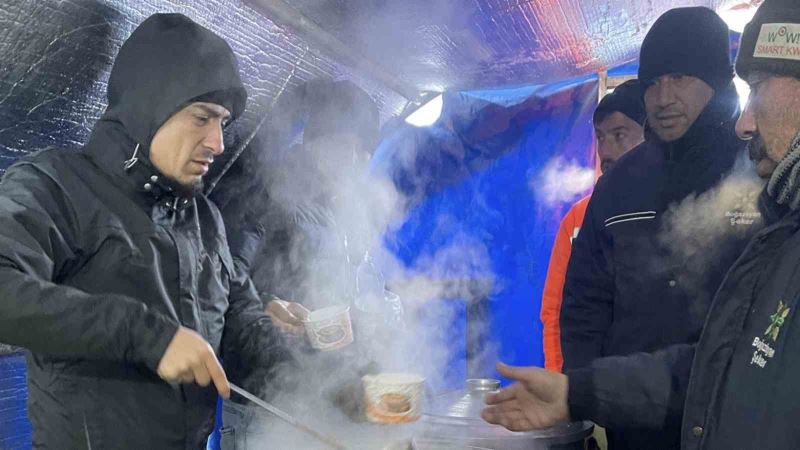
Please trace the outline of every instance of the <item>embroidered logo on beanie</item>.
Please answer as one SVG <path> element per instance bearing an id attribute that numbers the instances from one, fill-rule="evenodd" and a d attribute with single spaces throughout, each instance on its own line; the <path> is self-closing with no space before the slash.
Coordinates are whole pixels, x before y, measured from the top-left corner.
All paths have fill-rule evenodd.
<path id="1" fill-rule="evenodd" d="M 784 23 L 767 23 L 762 25 L 754 50 L 753 57 L 760 58 L 770 58 L 794 60 L 800 60 L 800 24 Z"/>
<path id="2" fill-rule="evenodd" d="M 745 28 L 741 38 L 740 49 L 736 63 L 736 71 L 740 77 L 747 79 L 754 70 L 774 75 L 800 78 L 800 3 L 796 0 L 765 0 L 756 12 L 753 19 Z"/>

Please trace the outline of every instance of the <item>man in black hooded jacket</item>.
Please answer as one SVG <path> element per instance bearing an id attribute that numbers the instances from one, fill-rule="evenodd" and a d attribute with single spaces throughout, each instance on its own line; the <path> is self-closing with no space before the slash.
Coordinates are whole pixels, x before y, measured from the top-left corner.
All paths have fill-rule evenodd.
<path id="1" fill-rule="evenodd" d="M 673 344 L 697 342 L 713 293 L 759 223 L 757 212 L 740 210 L 754 204 L 760 184 L 735 181 L 730 177 L 737 159 L 744 156 L 743 143 L 735 136 L 734 127 L 739 110 L 730 58 L 728 26 L 708 8 L 676 8 L 665 13 L 654 24 L 642 43 L 639 74 L 647 116 L 645 142 L 621 157 L 609 176 L 601 177 L 588 208 L 581 232 L 576 240 L 567 273 L 560 319 L 564 370 L 581 368 L 599 357 L 657 350 Z M 658 429 L 612 428 L 608 430 L 609 449 L 675 449 L 679 444 L 679 420 Z"/>
<path id="2" fill-rule="evenodd" d="M 251 367 L 273 367 L 289 361 L 280 336 L 264 312 L 249 278 L 234 270 L 220 213 L 201 193 L 202 179 L 214 158 L 223 152 L 222 127 L 243 113 L 247 98 L 232 50 L 224 40 L 180 14 L 157 14 L 144 21 L 123 45 L 114 63 L 108 86 L 108 108 L 95 127 L 88 143 L 78 152 L 47 150 L 21 160 L 7 171 L 0 184 L 0 341 L 28 348 L 29 411 L 35 448 L 203 449 L 213 423 L 217 392 L 227 397 L 230 387 L 216 355 L 224 356 L 228 375 L 237 380 Z"/>

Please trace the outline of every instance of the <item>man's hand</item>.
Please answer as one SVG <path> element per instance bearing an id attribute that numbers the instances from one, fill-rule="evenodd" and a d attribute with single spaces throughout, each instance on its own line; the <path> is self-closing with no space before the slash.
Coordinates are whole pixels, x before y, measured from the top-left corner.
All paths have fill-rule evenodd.
<path id="1" fill-rule="evenodd" d="M 274 324 L 282 331 L 297 335 L 302 335 L 304 331 L 303 321 L 308 317 L 309 311 L 300 304 L 278 299 L 273 299 L 267 305 L 266 312 L 271 318 Z"/>
<path id="2" fill-rule="evenodd" d="M 172 339 L 160 361 L 157 370 L 158 375 L 166 381 L 171 382 L 190 383 L 194 382 L 202 386 L 208 386 L 212 381 L 221 396 L 227 399 L 230 395 L 230 387 L 225 374 L 211 346 L 197 333 L 185 327 L 180 327 Z"/>
<path id="3" fill-rule="evenodd" d="M 500 425 L 512 431 L 525 431 L 550 427 L 569 420 L 569 413 L 567 401 L 568 391 L 568 378 L 562 374 L 535 367 L 511 367 L 501 363 L 496 366 L 503 376 L 518 381 L 497 393 L 487 395 L 486 400 L 487 407 L 482 413 L 482 418 L 490 423 Z"/>

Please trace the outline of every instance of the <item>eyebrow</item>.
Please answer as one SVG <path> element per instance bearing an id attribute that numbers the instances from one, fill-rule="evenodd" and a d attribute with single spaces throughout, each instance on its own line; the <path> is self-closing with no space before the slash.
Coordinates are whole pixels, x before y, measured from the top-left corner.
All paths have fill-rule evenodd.
<path id="1" fill-rule="evenodd" d="M 625 125 L 620 125 L 605 132 L 598 128 L 594 128 L 596 133 L 601 133 L 610 134 L 619 131 L 627 131 L 628 127 Z"/>
<path id="2" fill-rule="evenodd" d="M 214 118 L 221 117 L 225 120 L 229 120 L 231 118 L 231 114 L 226 112 L 224 114 L 217 110 L 207 106 L 203 105 L 193 105 L 193 108 L 201 110 L 210 116 Z"/>

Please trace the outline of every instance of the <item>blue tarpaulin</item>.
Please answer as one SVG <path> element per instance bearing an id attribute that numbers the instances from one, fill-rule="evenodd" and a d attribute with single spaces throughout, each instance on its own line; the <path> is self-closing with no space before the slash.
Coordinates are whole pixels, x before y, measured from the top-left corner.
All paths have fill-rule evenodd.
<path id="1" fill-rule="evenodd" d="M 4 354 L 2 345 L 0 345 L 0 450 L 23 450 L 31 448 L 31 425 L 27 417 L 27 391 L 25 357 L 23 353 L 19 352 Z"/>
<path id="2" fill-rule="evenodd" d="M 542 365 L 541 325 L 539 319 L 540 300 L 551 248 L 560 220 L 574 201 L 586 194 L 593 184 L 595 159 L 591 117 L 597 102 L 597 77 L 585 77 L 554 84 L 503 89 L 445 93 L 442 115 L 435 125 L 425 128 L 401 127 L 382 142 L 375 155 L 374 168 L 392 178 L 397 188 L 411 199 L 411 206 L 399 230 L 386 237 L 386 245 L 410 269 L 448 247 L 466 248 L 466 256 L 477 259 L 467 264 L 450 264 L 438 275 L 453 279 L 492 279 L 492 289 L 486 298 L 473 298 L 472 302 L 486 302 L 488 314 L 476 320 L 488 320 L 488 329 L 473 352 L 496 348 L 496 358 L 511 364 Z M 472 367 L 470 376 L 493 376 L 493 368 Z"/>

